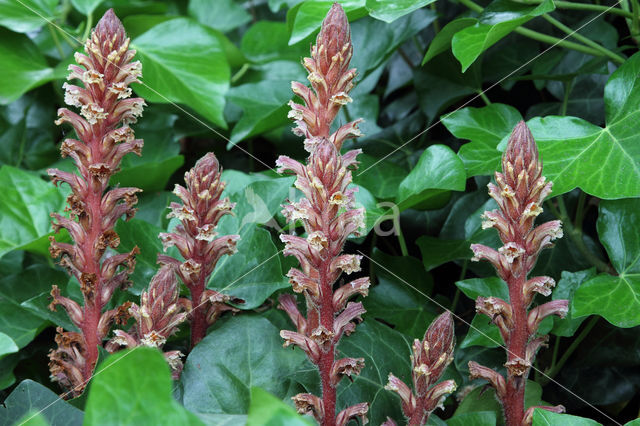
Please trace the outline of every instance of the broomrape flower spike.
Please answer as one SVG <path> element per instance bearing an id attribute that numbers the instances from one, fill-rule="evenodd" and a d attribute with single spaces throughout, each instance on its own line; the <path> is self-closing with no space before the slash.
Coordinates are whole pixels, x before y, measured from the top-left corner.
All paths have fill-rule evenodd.
<path id="1" fill-rule="evenodd" d="M 59 328 L 56 338 L 57 348 L 49 353 L 51 378 L 68 391 L 67 395 L 74 397 L 80 395 L 92 374 L 98 358 L 98 351 L 113 322 L 126 322 L 128 315 L 128 304 L 102 312 L 115 290 L 128 285 L 128 275 L 134 270 L 137 246 L 129 253 L 104 256 L 106 249 L 118 247 L 120 240 L 113 227 L 123 214 L 128 221 L 135 214 L 138 188 L 115 188 L 107 191 L 111 176 L 117 172 L 121 159 L 128 153 L 141 154 L 143 141 L 135 138 L 129 124 L 136 122 L 146 102 L 140 98 L 130 98 L 131 90 L 128 86 L 141 76 L 141 62 L 132 61 L 136 51 L 128 49 L 129 40 L 121 23 L 112 10 L 108 10 L 99 22 L 84 46 L 86 54 L 75 53 L 76 64 L 69 65 L 69 80 L 78 80 L 82 85 L 64 84 L 66 104 L 80 109 L 80 115 L 66 108 L 59 109 L 57 124 L 68 123 L 73 126 L 78 139 L 67 138 L 61 145 L 61 157 L 72 157 L 79 174 L 49 168 L 48 172 L 54 183 L 65 182 L 70 186 L 72 192 L 67 199 L 68 217 L 52 212 L 54 231 L 65 228 L 74 240 L 72 244 L 56 242 L 51 236 L 50 252 L 54 258 L 60 257 L 60 264 L 79 282 L 83 297 L 82 306 L 71 299 L 62 296 L 57 286 L 53 285 L 51 310 L 60 304 L 81 332 L 66 332 Z"/>
<path id="2" fill-rule="evenodd" d="M 554 314 L 564 318 L 568 310 L 568 300 L 555 300 L 528 310 L 536 292 L 548 297 L 555 282 L 551 277 L 526 278 L 534 266 L 541 250 L 552 245 L 552 241 L 562 236 L 561 221 L 552 221 L 534 227 L 535 218 L 542 212 L 542 203 L 551 192 L 552 184 L 542 176 L 542 165 L 534 139 L 526 124 L 521 121 L 514 129 L 502 159 L 502 173 L 495 172 L 496 184 L 489 183 L 489 194 L 497 203 L 500 209 L 484 212 L 483 228 L 496 228 L 504 246 L 496 250 L 476 243 L 471 246 L 474 262 L 482 259 L 490 261 L 500 277 L 507 283 L 509 291 L 509 302 L 493 297 L 477 297 L 476 311 L 489 316 L 498 327 L 507 348 L 506 378 L 496 372 L 473 361 L 469 362 L 471 379 L 479 378 L 486 379 L 494 387 L 503 407 L 507 426 L 530 424 L 535 406 L 524 412 L 524 394 L 526 380 L 538 349 L 545 344 L 547 336 L 536 337 L 539 324 L 545 317 Z M 565 411 L 563 406 L 551 407 L 536 407 L 556 412 Z"/>
<path id="3" fill-rule="evenodd" d="M 347 94 L 353 86 L 354 70 L 348 68 L 353 51 L 347 17 L 339 4 L 334 4 L 325 19 L 310 58 L 305 58 L 303 63 L 309 72 L 310 89 L 297 81 L 292 84 L 293 91 L 305 101 L 305 106 L 292 103 L 290 116 L 297 124 L 294 133 L 305 137 L 305 147 L 310 154 L 306 165 L 282 155 L 277 162 L 280 172 L 289 171 L 297 175 L 296 186 L 305 196 L 298 202 L 285 205 L 283 213 L 289 221 L 301 220 L 307 234 L 306 238 L 283 234 L 280 238 L 285 243 L 284 254 L 295 256 L 299 262 L 301 269 L 292 268 L 287 274 L 294 291 L 303 295 L 306 301 L 306 318 L 300 313 L 295 296 L 289 294 L 281 296 L 279 308 L 286 312 L 297 327 L 297 331 L 281 330 L 281 336 L 285 341 L 284 346 L 295 345 L 303 350 L 320 371 L 322 395 L 299 394 L 292 398 L 299 412 L 312 414 L 322 426 L 345 426 L 352 418 L 360 418 L 363 424 L 367 422 L 368 403 L 360 403 L 349 407 L 336 414 L 336 386 L 345 375 L 351 378 L 359 373 L 364 366 L 364 358 L 346 358 L 335 360 L 336 348 L 342 335 L 352 333 L 365 310 L 360 302 L 350 301 L 355 295 L 368 295 L 369 278 L 359 278 L 340 287 L 334 292 L 334 285 L 343 272 L 350 274 L 360 270 L 360 256 L 341 254 L 346 240 L 350 234 L 358 234 L 363 225 L 364 210 L 353 208 L 355 190 L 349 187 L 352 181 L 350 168 L 354 167 L 360 150 L 349 151 L 342 156 L 340 149 L 344 140 L 358 136 L 357 121 L 342 126 L 335 133 L 330 134 L 331 125 L 341 106 L 352 100 Z"/>
<path id="4" fill-rule="evenodd" d="M 411 358 L 413 387 L 413 391 L 403 382 L 392 374 L 389 374 L 388 383 L 384 389 L 395 392 L 400 396 L 402 403 L 402 410 L 409 426 L 418 426 L 426 424 L 431 412 L 442 405 L 447 395 L 455 391 L 456 385 L 452 379 L 436 384 L 446 368 L 453 360 L 453 354 L 455 342 L 453 319 L 450 312 L 445 312 L 435 319 L 426 332 L 422 341 L 415 340 L 412 348 L 413 352 Z M 394 426 L 397 424 L 388 417 L 383 426 Z"/>
<path id="5" fill-rule="evenodd" d="M 178 327 L 186 318 L 187 314 L 179 299 L 179 289 L 175 272 L 171 266 L 166 265 L 161 267 L 157 274 L 153 277 L 147 290 L 142 292 L 140 299 L 140 305 L 132 304 L 128 310 L 130 315 L 135 319 L 135 323 L 129 332 L 118 330 L 113 331 L 115 336 L 105 345 L 106 350 L 113 353 L 123 347 L 132 348 L 139 346 L 155 347 L 161 349 L 169 337 L 177 331 Z M 178 351 L 171 351 L 163 353 L 172 371 L 172 377 L 177 380 L 182 370 L 183 366 L 181 359 L 182 353 Z"/>
<path id="6" fill-rule="evenodd" d="M 227 214 L 231 214 L 235 204 L 230 202 L 228 198 L 220 198 L 226 183 L 220 180 L 222 171 L 214 154 L 209 153 L 197 161 L 192 169 L 184 174 L 186 186 L 176 185 L 174 191 L 183 203 L 171 203 L 168 218 L 177 218 L 180 222 L 173 232 L 159 234 L 166 251 L 168 247 L 175 246 L 183 257 L 183 261 L 162 254 L 158 258 L 159 262 L 173 267 L 182 281 L 189 290 L 191 299 L 181 299 L 189 313 L 188 318 L 191 323 L 191 348 L 205 337 L 207 329 L 224 311 L 238 311 L 228 304 L 230 297 L 205 287 L 219 259 L 224 255 L 230 255 L 236 252 L 236 244 L 240 237 L 236 235 L 217 236 L 215 229 L 220 219 Z M 238 298 L 234 302 L 242 302 Z"/>

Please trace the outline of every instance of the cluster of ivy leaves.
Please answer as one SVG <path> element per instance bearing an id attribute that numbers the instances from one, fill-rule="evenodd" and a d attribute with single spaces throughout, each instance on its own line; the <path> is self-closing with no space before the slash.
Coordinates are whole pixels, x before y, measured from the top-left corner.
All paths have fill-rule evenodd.
<path id="1" fill-rule="evenodd" d="M 275 303 L 278 293 L 291 291 L 283 275 L 294 262 L 281 256 L 278 233 L 285 225 L 279 206 L 292 195 L 293 178 L 279 176 L 271 170 L 279 153 L 303 159 L 302 141 L 291 134 L 287 103 L 292 97 L 290 81 L 307 79 L 299 60 L 306 55 L 332 0 L 0 0 L 0 387 L 0 424 L 116 424 L 307 425 L 312 421 L 294 413 L 289 397 L 301 391 L 319 392 L 318 375 L 299 350 L 283 349 L 278 330 L 293 328 Z M 389 372 L 410 382 L 410 345 L 445 307 L 456 312 L 457 351 L 444 379 L 456 379 L 459 391 L 429 421 L 437 425 L 501 425 L 503 417 L 492 390 L 468 379 L 467 361 L 476 360 L 504 372 L 500 334 L 487 318 L 475 315 L 474 300 L 478 295 L 508 298 L 505 285 L 486 264 L 470 263 L 470 243 L 499 244 L 495 231 L 481 229 L 480 212 L 496 207 L 485 192 L 513 126 L 524 118 L 532 130 L 544 161 L 544 174 L 555 186 L 541 220 L 561 218 L 566 236 L 542 255 L 533 273 L 550 275 L 558 282 L 551 297 L 571 300 L 568 318 L 546 320 L 540 330 L 550 334 L 549 347 L 541 351 L 527 385 L 526 405 L 563 404 L 570 414 L 562 415 L 536 410 L 532 421 L 537 425 L 636 424 L 640 405 L 640 71 L 638 1 L 579 3 L 556 1 L 347 0 L 341 2 L 350 20 L 358 84 L 337 120 L 339 124 L 362 116 L 364 136 L 348 146 L 362 148 L 360 171 L 353 174 L 359 201 L 367 210 L 367 236 L 349 240 L 346 251 L 365 254 L 364 272 L 373 278 L 363 323 L 338 348 L 342 355 L 365 358 L 366 367 L 358 378 L 339 384 L 339 406 L 369 401 L 371 424 L 380 425 L 387 416 L 402 420 L 399 397 L 383 389 Z M 117 224 L 121 252 L 141 247 L 131 289 L 116 294 L 113 302 L 136 301 L 156 270 L 156 256 L 163 249 L 156 235 L 171 226 L 166 217 L 172 187 L 203 153 L 214 151 L 225 168 L 226 194 L 237 204 L 235 216 L 223 219 L 218 232 L 241 234 L 238 253 L 221 261 L 208 286 L 246 300 L 239 315 L 223 317 L 209 331 L 208 336 L 189 353 L 187 324 L 166 346 L 188 354 L 181 380 L 173 382 L 159 352 L 143 348 L 103 357 L 85 396 L 64 402 L 48 376 L 47 353 L 53 346 L 54 327 L 75 328 L 63 312 L 46 309 L 52 283 L 72 298 L 81 298 L 80 289 L 48 256 L 49 212 L 62 212 L 68 188 L 56 188 L 44 177 L 49 166 L 73 171 L 71 162 L 59 159 L 58 146 L 69 130 L 53 125 L 57 108 L 63 105 L 62 85 L 73 56 L 99 17 L 111 6 L 122 20 L 143 67 L 143 83 L 133 89 L 149 103 L 135 130 L 145 143 L 142 157 L 126 157 L 112 184 L 143 188 L 137 218 Z"/>

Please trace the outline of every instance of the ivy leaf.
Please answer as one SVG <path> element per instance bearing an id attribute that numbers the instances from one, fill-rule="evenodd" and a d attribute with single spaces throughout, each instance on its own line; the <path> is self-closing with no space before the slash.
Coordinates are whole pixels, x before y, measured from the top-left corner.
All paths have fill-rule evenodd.
<path id="1" fill-rule="evenodd" d="M 461 30 L 469 26 L 473 25 L 478 21 L 474 18 L 459 18 L 447 23 L 436 35 L 430 43 L 427 52 L 426 52 L 421 65 L 424 65 L 436 56 L 450 49 L 452 37 Z"/>
<path id="2" fill-rule="evenodd" d="M 388 381 L 388 376 L 391 372 L 406 383 L 411 383 L 409 367 L 410 346 L 411 342 L 406 336 L 376 321 L 371 318 L 358 326 L 353 334 L 341 340 L 338 350 L 341 357 L 365 358 L 365 367 L 359 375 L 355 377 L 354 381 L 343 380 L 339 383 L 337 398 L 340 406 L 339 410 L 360 402 L 370 402 L 368 417 L 371 424 L 381 424 L 385 421 L 387 416 L 397 419 L 403 419 L 400 409 L 400 402 L 398 396 L 384 389 Z M 376 395 L 375 399 L 370 397 Z"/>
<path id="3" fill-rule="evenodd" d="M 412 338 L 422 338 L 428 326 L 438 314 L 440 310 L 424 296 L 432 293 L 433 281 L 431 275 L 425 273 L 418 259 L 408 256 L 404 257 L 388 255 L 380 251 L 376 250 L 373 255 L 375 262 L 384 266 L 385 268 L 374 266 L 378 277 L 378 284 L 372 287 L 368 296 L 363 302 L 369 316 L 382 320 L 394 326 L 394 329 Z M 415 286 L 417 290 L 410 287 Z"/>
<path id="4" fill-rule="evenodd" d="M 46 387 L 36 382 L 27 379 L 21 382 L 12 392 L 0 406 L 0 424 L 7 425 L 17 424 L 19 420 L 25 421 L 27 414 L 39 412 L 46 420 L 50 426 L 81 426 L 83 423 L 83 413 L 78 409 L 67 402 L 60 399 L 58 395 Z"/>
<path id="5" fill-rule="evenodd" d="M 217 0 L 213 2 L 206 0 L 190 0 L 188 8 L 189 15 L 201 23 L 224 33 L 240 26 L 250 21 L 251 17 L 242 5 L 233 0 Z"/>
<path id="6" fill-rule="evenodd" d="M 424 267 L 428 272 L 434 268 L 450 261 L 464 259 L 469 259 L 471 255 L 470 246 L 468 240 L 449 240 L 423 235 L 416 240 L 416 244 L 420 250 Z"/>
<path id="7" fill-rule="evenodd" d="M 578 288 L 575 292 L 571 307 L 571 312 L 574 318 L 595 314 L 602 316 L 608 321 L 618 327 L 632 327 L 640 324 L 640 228 L 629 225 L 640 223 L 640 198 L 611 201 L 601 201 L 599 208 L 599 214 L 597 224 L 598 234 L 601 242 L 604 246 L 618 275 L 601 274 L 589 280 Z"/>
<path id="8" fill-rule="evenodd" d="M 130 252 L 136 246 L 140 249 L 140 253 L 136 257 L 136 265 L 134 271 L 130 276 L 133 285 L 127 290 L 136 295 L 140 295 L 143 290 L 147 289 L 151 279 L 159 269 L 157 262 L 157 257 L 159 253 L 163 253 L 163 247 L 158 235 L 165 230 L 149 223 L 143 220 L 134 218 L 128 221 L 118 221 L 115 229 L 120 238 L 119 253 L 125 253 Z"/>
<path id="9" fill-rule="evenodd" d="M 87 16 L 93 13 L 98 6 L 104 1 L 102 0 L 71 0 L 71 2 L 76 9 L 84 15 Z"/>
<path id="10" fill-rule="evenodd" d="M 0 332 L 0 359 L 4 357 L 5 355 L 17 352 L 19 349 L 13 339 L 4 333 Z"/>
<path id="11" fill-rule="evenodd" d="M 423 67 L 416 69 L 414 73 L 414 83 L 418 98 L 418 102 L 421 110 L 427 117 L 429 124 L 435 119 L 441 111 L 469 95 L 480 93 L 482 80 L 480 66 L 472 66 L 464 75 L 460 70 L 455 59 L 449 51 L 433 59 Z"/>
<path id="12" fill-rule="evenodd" d="M 84 425 L 155 424 L 169 424 L 202 425 L 196 416 L 183 408 L 171 395 L 172 384 L 169 366 L 159 350 L 142 346 L 130 350 L 122 351 L 110 356 L 98 367 L 91 384 L 86 405 Z M 144 374 L 140 374 L 140 366 L 144 366 Z"/>
<path id="13" fill-rule="evenodd" d="M 393 198 L 397 195 L 399 183 L 405 178 L 407 173 L 405 169 L 389 161 L 385 161 L 377 162 L 380 160 L 367 154 L 362 154 L 358 156 L 359 165 L 358 170 L 365 170 L 375 164 L 375 173 L 364 173 L 361 175 L 356 171 L 353 175 L 354 183 L 366 188 L 376 197 L 380 199 L 388 199 Z"/>
<path id="14" fill-rule="evenodd" d="M 55 78 L 54 69 L 49 67 L 44 57 L 35 44 L 25 35 L 16 33 L 0 27 L 0 60 L 3 70 L 3 77 L 0 81 L 0 104 L 5 105 L 12 102 L 28 91 L 45 83 Z M 2 21 L 2 11 L 4 2 L 0 1 L 0 24 Z"/>
<path id="15" fill-rule="evenodd" d="M 467 107 L 442 116 L 442 122 L 453 135 L 460 139 L 465 139 L 470 141 L 461 147 L 458 154 L 464 163 L 468 177 L 480 175 L 490 175 L 499 169 L 502 154 L 497 148 L 498 144 L 510 135 L 514 127 L 522 118 L 519 112 L 513 107 L 503 104 L 494 103 L 485 107 L 479 108 Z"/>
<path id="16" fill-rule="evenodd" d="M 232 88 L 227 95 L 230 101 L 240 107 L 243 111 L 242 116 L 232 130 L 228 148 L 243 140 L 282 126 L 290 122 L 287 115 L 289 108 L 286 104 L 293 96 L 291 89 L 291 82 L 288 78 L 284 80 L 265 80 L 255 83 L 248 83 Z M 291 61 L 291 67 L 300 67 L 297 63 Z"/>
<path id="17" fill-rule="evenodd" d="M 592 278 L 596 275 L 595 268 L 576 272 L 563 271 L 560 279 L 553 291 L 552 300 L 564 299 L 572 301 L 576 290 L 584 283 Z M 554 316 L 554 326 L 552 330 L 553 334 L 558 336 L 569 337 L 573 336 L 586 317 L 577 318 L 573 318 L 573 314 L 570 310 L 564 319 Z"/>
<path id="18" fill-rule="evenodd" d="M 554 413 L 543 409 L 535 408 L 533 415 L 533 420 L 532 422 L 533 426 L 549 426 L 553 425 L 576 426 L 596 426 L 601 424 L 593 420 L 586 418 L 565 414 Z"/>
<path id="19" fill-rule="evenodd" d="M 64 196 L 53 184 L 23 170 L 8 166 L 1 166 L 0 171 L 0 187 L 4 189 L 0 193 L 0 236 L 0 257 L 13 249 L 22 249 L 48 255 L 49 242 L 47 238 L 51 231 L 50 212 L 63 210 Z"/>
<path id="20" fill-rule="evenodd" d="M 471 412 L 457 415 L 447 420 L 447 426 L 478 426 L 495 425 L 497 421 L 497 413 L 494 411 L 481 411 L 477 412 Z"/>
<path id="21" fill-rule="evenodd" d="M 556 117 L 534 118 L 528 122 L 544 159 L 544 173 L 548 179 L 554 182 L 554 194 L 561 194 L 579 187 L 584 191 L 599 198 L 609 199 L 636 197 L 640 194 L 640 136 L 632 129 L 640 112 L 640 84 L 636 77 L 640 72 L 640 54 L 635 54 L 611 75 L 605 89 L 606 127 L 602 128 L 576 117 Z"/>
<path id="22" fill-rule="evenodd" d="M 390 23 L 403 16 L 434 2 L 436 0 L 366 0 L 366 8 L 368 9 L 370 16 L 385 22 Z"/>
<path id="23" fill-rule="evenodd" d="M 538 5 L 527 5 L 508 0 L 494 0 L 479 16 L 476 24 L 465 28 L 457 32 L 452 39 L 452 51 L 462 66 L 462 71 L 465 72 L 482 53 L 498 41 L 520 26 L 537 16 L 553 11 L 555 7 L 552 0 L 546 0 Z"/>
<path id="24" fill-rule="evenodd" d="M 293 45 L 305 39 L 321 28 L 322 21 L 333 4 L 334 1 L 316 0 L 314 1 L 305 1 L 289 10 L 287 14 L 287 24 L 290 29 L 291 35 L 289 41 L 289 45 Z M 345 0 L 340 3 L 350 20 L 354 20 L 366 15 L 365 0 Z"/>
<path id="25" fill-rule="evenodd" d="M 210 278 L 208 287 L 245 300 L 238 307 L 244 309 L 253 309 L 259 306 L 275 291 L 290 286 L 283 276 L 278 251 L 268 231 L 257 226 L 261 224 L 277 225 L 271 220 L 288 194 L 294 179 L 293 177 L 279 178 L 257 180 L 245 186 L 233 185 L 228 186 L 225 195 L 237 204 L 234 210 L 235 216 L 226 216 L 221 220 L 217 230 L 220 235 L 231 234 L 239 234 L 241 238 L 237 245 L 237 253 L 222 258 Z M 222 179 L 227 179 L 224 174 Z"/>
<path id="26" fill-rule="evenodd" d="M 0 25 L 9 28 L 13 31 L 24 33 L 37 30 L 47 22 L 43 17 L 50 20 L 55 19 L 56 14 L 55 10 L 58 5 L 58 0 L 20 0 L 20 2 L 13 0 L 0 0 Z M 6 41 L 3 34 L 0 40 Z"/>
<path id="27" fill-rule="evenodd" d="M 463 163 L 447 145 L 432 145 L 422 153 L 418 162 L 408 175 L 400 184 L 396 202 L 402 211 L 416 206 L 430 208 L 441 203 L 442 198 L 447 196 L 447 192 L 452 190 L 459 191 L 464 191 L 466 182 L 466 176 Z"/>
<path id="28" fill-rule="evenodd" d="M 163 103 L 174 102 L 181 103 L 197 112 L 216 125 L 226 129 L 223 113 L 225 102 L 224 96 L 229 86 L 230 72 L 223 46 L 215 31 L 186 18 L 177 18 L 156 25 L 133 41 L 131 46 L 138 51 L 138 56 L 143 65 L 143 80 L 145 85 L 138 85 L 135 91 L 148 101 Z"/>
<path id="29" fill-rule="evenodd" d="M 311 426 L 311 423 L 297 413 L 294 409 L 266 391 L 258 387 L 251 387 L 251 401 L 246 426 L 280 425 L 295 426 Z"/>
<path id="30" fill-rule="evenodd" d="M 281 400 L 296 393 L 287 377 L 305 362 L 306 358 L 302 351 L 283 348 L 278 329 L 264 318 L 249 314 L 229 318 L 225 321 L 219 321 L 214 328 L 192 351 L 187 358 L 180 382 L 182 393 L 182 402 L 186 408 L 203 417 L 218 414 L 246 414 L 249 410 L 251 388 L 257 386 L 274 395 Z"/>
<path id="31" fill-rule="evenodd" d="M 296 63 L 291 66 L 300 67 L 299 62 L 301 57 L 308 54 L 308 46 L 303 43 L 296 44 L 295 46 L 288 46 L 289 31 L 285 23 L 270 21 L 258 21 L 252 25 L 243 35 L 241 43 L 241 49 L 246 58 L 254 62 L 261 63 L 277 60 L 288 60 Z"/>
<path id="32" fill-rule="evenodd" d="M 177 116 L 172 114 L 158 113 L 153 104 L 145 113 L 145 117 L 135 129 L 137 137 L 145 141 L 142 156 L 130 155 L 125 156 L 121 163 L 121 170 L 112 178 L 111 183 L 123 186 L 131 186 L 140 188 L 144 191 L 162 191 L 174 172 L 184 164 L 184 157 L 179 155 L 180 147 L 174 128 Z"/>

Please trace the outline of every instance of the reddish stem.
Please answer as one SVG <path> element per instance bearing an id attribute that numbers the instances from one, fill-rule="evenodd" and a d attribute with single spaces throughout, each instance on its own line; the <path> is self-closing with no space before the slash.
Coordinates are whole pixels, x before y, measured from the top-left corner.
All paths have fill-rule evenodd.
<path id="1" fill-rule="evenodd" d="M 527 309 L 523 299 L 522 290 L 526 277 L 526 273 L 517 278 L 513 277 L 508 281 L 510 300 L 513 311 L 513 318 L 514 326 L 510 333 L 509 341 L 507 347 L 508 362 L 518 358 L 522 359 L 526 359 L 526 346 L 530 336 L 527 325 Z M 506 395 L 503 401 L 507 426 L 521 426 L 524 416 L 524 399 L 526 376 L 516 377 L 508 374 L 507 387 Z"/>
<path id="2" fill-rule="evenodd" d="M 197 285 L 190 287 L 191 301 L 192 299 L 193 307 L 191 313 L 191 348 L 195 347 L 206 335 L 206 333 L 208 326 L 206 319 L 205 306 L 200 306 L 200 302 L 205 286 L 205 277 L 202 273 L 197 284 Z"/>
<path id="3" fill-rule="evenodd" d="M 331 380 L 331 372 L 335 359 L 335 336 L 331 340 L 326 351 L 322 351 L 318 365 L 320 372 L 322 388 L 322 397 L 324 409 L 324 414 L 322 426 L 335 426 L 336 422 L 336 389 Z M 328 330 L 334 330 L 333 290 L 332 285 L 328 279 L 328 272 L 330 264 L 330 258 L 322 267 L 320 273 L 320 286 L 322 290 L 322 302 L 320 312 L 320 323 Z"/>
<path id="4" fill-rule="evenodd" d="M 417 400 L 416 407 L 412 415 L 409 419 L 407 425 L 410 426 L 420 426 L 424 424 L 425 416 L 425 405 L 428 399 L 424 398 L 418 398 Z"/>

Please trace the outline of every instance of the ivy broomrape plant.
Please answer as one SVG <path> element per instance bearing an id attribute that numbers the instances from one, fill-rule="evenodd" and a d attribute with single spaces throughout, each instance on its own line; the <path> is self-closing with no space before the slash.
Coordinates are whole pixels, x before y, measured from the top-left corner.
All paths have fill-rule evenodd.
<path id="1" fill-rule="evenodd" d="M 568 300 L 554 300 L 528 310 L 537 292 L 548 297 L 556 281 L 546 276 L 526 278 L 533 268 L 542 249 L 552 246 L 552 241 L 562 236 L 561 221 L 555 220 L 534 227 L 535 218 L 541 213 L 543 200 L 551 193 L 552 185 L 542 174 L 542 165 L 534 139 L 526 124 L 521 121 L 513 131 L 502 159 L 502 173 L 496 172 L 495 176 L 497 185 L 489 183 L 489 194 L 497 202 L 499 209 L 485 212 L 483 216 L 483 228 L 496 228 L 504 245 L 497 250 L 478 244 L 473 244 L 474 261 L 485 259 L 492 263 L 498 274 L 508 284 L 509 302 L 493 297 L 477 297 L 476 311 L 489 316 L 499 329 L 507 350 L 506 379 L 498 373 L 473 361 L 469 362 L 470 377 L 487 379 L 495 389 L 503 407 L 507 426 L 519 426 L 531 423 L 534 408 L 540 408 L 557 412 L 564 412 L 564 406 L 547 407 L 530 407 L 525 414 L 524 407 L 524 397 L 526 381 L 537 351 L 546 343 L 548 336 L 536 336 L 540 322 L 547 316 L 554 314 L 564 318 L 568 310 Z"/>
<path id="2" fill-rule="evenodd" d="M 116 248 L 121 240 L 114 230 L 117 220 L 124 215 L 128 221 L 135 214 L 138 188 L 115 188 L 107 191 L 111 176 L 118 171 L 121 159 L 128 153 L 141 154 L 143 141 L 135 138 L 129 124 L 134 123 L 141 114 L 145 103 L 142 98 L 131 98 L 130 83 L 137 82 L 142 73 L 140 61 L 132 61 L 136 51 L 128 49 L 129 40 L 121 23 L 112 10 L 108 9 L 85 44 L 85 54 L 75 53 L 76 64 L 69 65 L 69 80 L 79 80 L 84 87 L 64 83 L 65 103 L 80 109 L 80 115 L 66 108 L 59 109 L 57 124 L 68 123 L 73 126 L 78 139 L 67 138 L 61 145 L 61 156 L 73 158 L 79 174 L 53 169 L 47 170 L 54 183 L 63 182 L 68 184 L 72 192 L 67 199 L 69 218 L 52 212 L 54 230 L 65 228 L 73 240 L 73 244 L 58 242 L 51 236 L 50 253 L 55 258 L 60 257 L 60 264 L 79 282 L 83 297 L 82 305 L 69 298 L 61 296 L 60 289 L 55 284 L 50 294 L 54 297 L 49 308 L 55 311 L 57 304 L 62 306 L 79 332 L 58 330 L 56 341 L 58 348 L 49 353 L 51 377 L 68 391 L 67 395 L 76 396 L 82 393 L 94 370 L 102 343 L 114 321 L 122 323 L 128 319 L 129 303 L 104 311 L 115 290 L 129 285 L 128 276 L 134 269 L 137 246 L 129 253 L 104 256 L 108 248 Z"/>
<path id="3" fill-rule="evenodd" d="M 364 402 L 346 408 L 336 415 L 336 389 L 341 377 L 358 374 L 364 365 L 364 358 L 336 358 L 336 347 L 343 334 L 350 335 L 355 329 L 355 323 L 365 311 L 361 303 L 349 301 L 355 294 L 368 295 L 369 277 L 359 278 L 334 290 L 334 285 L 342 273 L 350 274 L 359 271 L 361 256 L 341 254 L 347 238 L 352 234 L 358 235 L 363 225 L 364 210 L 354 208 L 354 189 L 349 187 L 352 180 L 350 168 L 356 165 L 356 156 L 362 151 L 353 150 L 341 155 L 340 150 L 345 139 L 359 136 L 358 120 L 345 124 L 331 134 L 331 125 L 341 106 L 351 101 L 349 95 L 356 73 L 349 65 L 353 50 L 347 17 L 340 5 L 334 4 L 323 22 L 321 30 L 311 51 L 311 58 L 305 58 L 303 64 L 308 71 L 312 89 L 297 82 L 292 83 L 293 92 L 305 101 L 305 106 L 290 102 L 291 109 L 289 115 L 296 123 L 295 134 L 305 137 L 304 146 L 310 154 L 306 165 L 282 155 L 277 162 L 280 172 L 291 171 L 297 176 L 295 185 L 305 196 L 298 201 L 285 205 L 283 213 L 290 222 L 301 221 L 307 234 L 306 238 L 292 235 L 280 235 L 285 245 L 284 254 L 296 256 L 302 269 L 291 268 L 287 275 L 295 293 L 302 293 L 306 301 L 306 319 L 298 310 L 296 298 L 291 294 L 280 296 L 280 307 L 286 312 L 297 327 L 297 331 L 282 330 L 281 335 L 286 345 L 297 345 L 319 369 L 322 389 L 321 397 L 306 393 L 297 394 L 293 399 L 300 413 L 311 413 L 322 426 L 346 425 L 352 417 L 360 417 L 365 423 L 368 404 Z"/>

